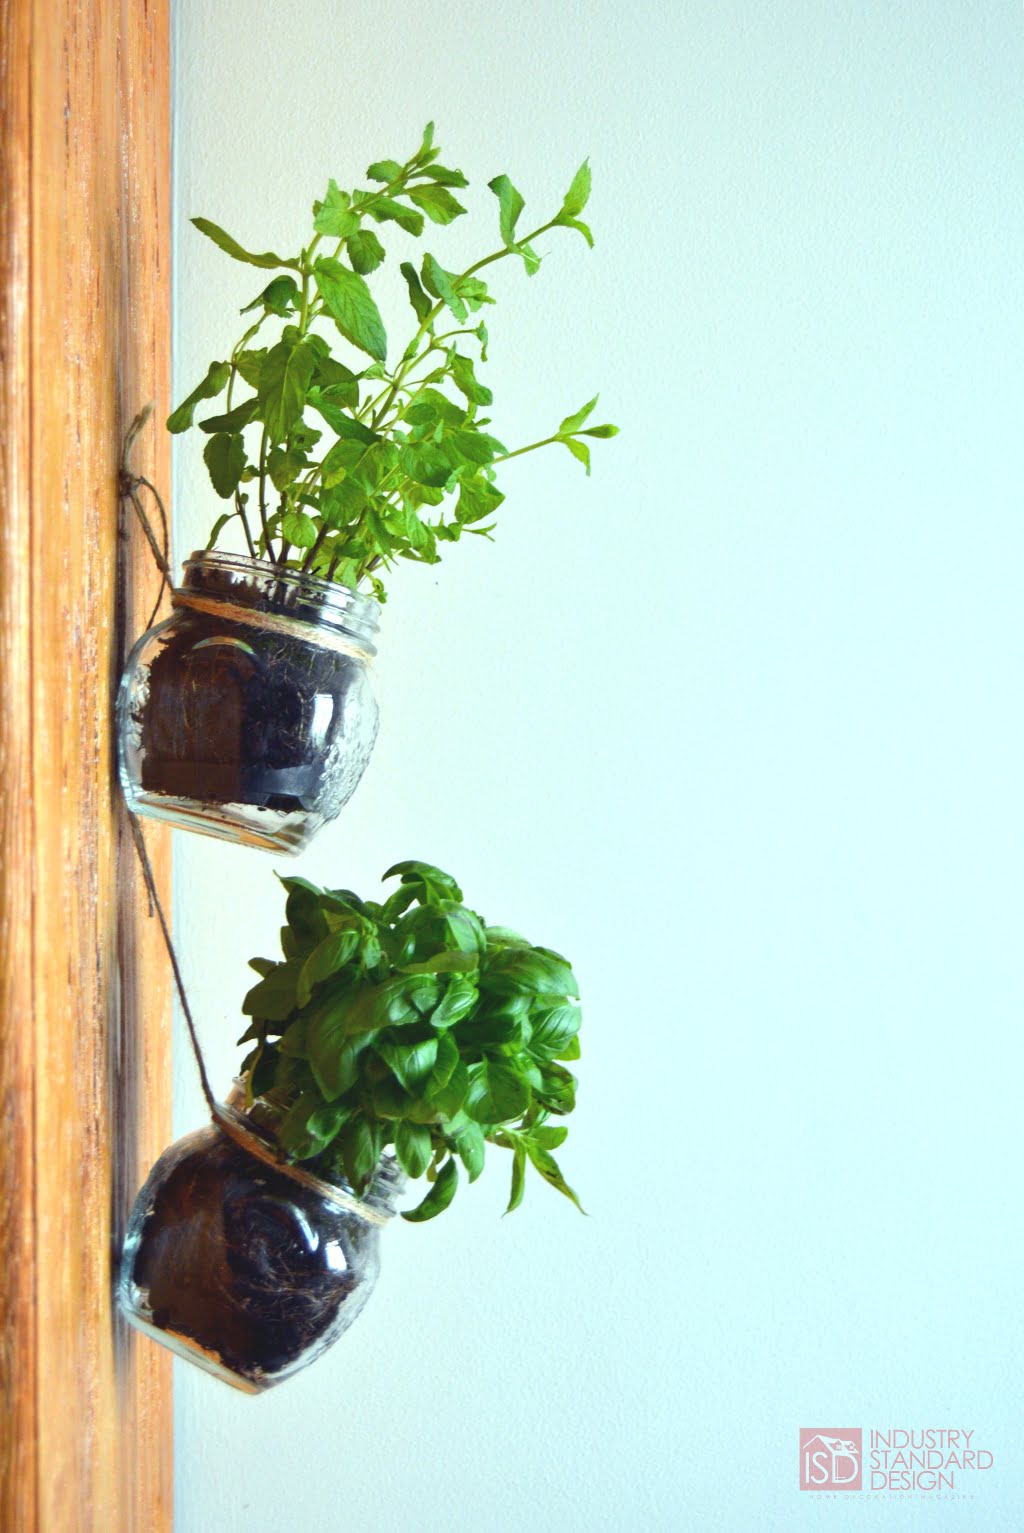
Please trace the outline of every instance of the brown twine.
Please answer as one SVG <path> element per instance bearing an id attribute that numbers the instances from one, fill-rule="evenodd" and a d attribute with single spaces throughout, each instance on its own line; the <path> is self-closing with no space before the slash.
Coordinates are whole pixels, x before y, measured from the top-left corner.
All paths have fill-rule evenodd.
<path id="1" fill-rule="evenodd" d="M 144 879 L 152 910 L 156 913 L 170 961 L 179 999 L 185 1019 L 200 1078 L 203 1094 L 212 1115 L 216 1117 L 218 1105 L 212 1093 L 196 1028 L 187 997 L 180 967 L 171 937 L 167 920 L 159 895 L 139 820 L 132 810 L 127 810 L 134 842 L 141 864 Z"/>
<path id="2" fill-rule="evenodd" d="M 130 467 L 130 456 L 136 438 L 150 417 L 153 406 L 149 404 L 135 416 L 126 434 L 118 478 L 119 499 L 131 502 L 161 576 L 161 582 L 154 607 L 146 626 L 147 631 L 153 625 L 165 592 L 171 584 L 169 537 L 169 522 L 164 502 L 152 482 L 146 476 L 135 474 Z M 160 517 L 162 541 L 158 542 L 140 497 L 140 489 L 148 491 L 154 499 Z"/>
<path id="3" fill-rule="evenodd" d="M 136 438 L 152 413 L 152 405 L 147 405 L 132 421 L 125 438 L 118 480 L 120 499 L 130 501 L 136 513 L 161 576 L 161 583 L 154 609 L 146 626 L 152 627 L 165 592 L 170 587 L 169 540 L 169 524 L 163 500 L 148 478 L 134 474 L 129 465 L 130 454 Z M 138 817 L 130 808 L 127 812 L 134 844 L 140 861 L 151 913 L 155 912 L 161 929 L 199 1074 L 203 1094 L 212 1115 L 216 1114 L 217 1104 L 212 1092 L 194 1020 L 185 989 L 183 978 Z M 160 516 L 162 537 L 159 543 L 139 496 L 139 487 L 147 489 L 155 500 Z"/>
<path id="4" fill-rule="evenodd" d="M 175 591 L 172 596 L 172 606 L 176 609 L 188 609 L 234 622 L 296 638 L 322 649 L 328 649 L 362 660 L 367 660 L 372 652 L 352 641 L 309 622 L 224 601 L 218 598 L 208 598 L 195 595 L 191 592 Z"/>

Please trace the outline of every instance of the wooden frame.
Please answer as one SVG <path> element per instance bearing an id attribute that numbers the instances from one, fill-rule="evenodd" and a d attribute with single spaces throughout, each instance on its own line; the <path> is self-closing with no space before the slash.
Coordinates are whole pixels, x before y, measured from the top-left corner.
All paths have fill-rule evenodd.
<path id="1" fill-rule="evenodd" d="M 111 1303 L 113 1265 L 128 1207 L 148 1166 L 170 1138 L 169 986 L 155 921 L 148 920 L 115 778 L 111 703 L 125 643 L 141 626 L 155 591 L 154 572 L 136 528 L 118 530 L 117 474 L 121 439 L 131 415 L 150 399 L 166 414 L 169 358 L 169 60 L 167 0 L 0 0 L 0 770 L 0 1200 L 4 1261 L 0 1289 L 0 1371 L 4 1416 L 0 1448 L 0 1527 L 21 1533 L 160 1533 L 172 1525 L 170 1356 L 123 1326 Z M 139 440 L 136 464 L 162 487 L 168 483 L 167 435 L 154 423 Z M 170 874 L 168 837 L 149 831 L 151 853 L 165 892 Z"/>

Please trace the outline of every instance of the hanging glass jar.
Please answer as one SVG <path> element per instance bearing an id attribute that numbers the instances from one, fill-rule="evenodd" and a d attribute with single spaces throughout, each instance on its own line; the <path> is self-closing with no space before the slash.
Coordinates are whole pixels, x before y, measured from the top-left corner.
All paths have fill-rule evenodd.
<path id="1" fill-rule="evenodd" d="M 126 1231 L 118 1283 L 118 1306 L 133 1325 L 198 1366 L 246 1392 L 258 1393 L 296 1373 L 322 1354 L 353 1323 L 372 1291 L 379 1270 L 378 1235 L 394 1212 L 393 1200 L 405 1177 L 392 1157 L 383 1157 L 367 1192 L 358 1198 L 342 1180 L 326 1180 L 297 1165 L 283 1163 L 254 1120 L 231 1106 L 216 1106 L 214 1123 L 175 1142 L 157 1161 L 136 1200 Z"/>
<path id="2" fill-rule="evenodd" d="M 146 633 L 130 655 L 117 698 L 120 778 L 130 810 L 183 828 L 278 852 L 297 853 L 342 809 L 360 780 L 376 740 L 378 712 L 371 676 L 380 608 L 374 599 L 337 584 L 239 555 L 197 552 L 186 562 L 183 585 L 172 593 L 173 615 Z"/>

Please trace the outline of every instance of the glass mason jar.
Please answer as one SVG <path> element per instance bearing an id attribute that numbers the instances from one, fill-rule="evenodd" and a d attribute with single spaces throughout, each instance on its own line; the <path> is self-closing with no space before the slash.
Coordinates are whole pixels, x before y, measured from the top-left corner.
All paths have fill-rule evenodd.
<path id="1" fill-rule="evenodd" d="M 133 1325 L 183 1357 L 245 1392 L 260 1393 L 313 1362 L 349 1327 L 368 1299 L 379 1272 L 379 1230 L 394 1213 L 393 1199 L 405 1179 L 393 1157 L 383 1157 L 367 1193 L 358 1199 L 345 1183 L 328 1182 L 297 1165 L 283 1164 L 251 1119 L 229 1106 L 218 1106 L 215 1122 L 176 1141 L 157 1161 L 135 1202 L 126 1231 L 117 1289 L 119 1308 Z"/>
<path id="2" fill-rule="evenodd" d="M 119 766 L 129 808 L 179 827 L 278 852 L 297 853 L 347 802 L 365 770 L 376 738 L 378 713 L 370 672 L 380 609 L 376 600 L 340 585 L 232 554 L 196 552 L 186 563 L 183 585 L 172 593 L 173 615 L 144 634 L 129 658 L 118 695 Z"/>

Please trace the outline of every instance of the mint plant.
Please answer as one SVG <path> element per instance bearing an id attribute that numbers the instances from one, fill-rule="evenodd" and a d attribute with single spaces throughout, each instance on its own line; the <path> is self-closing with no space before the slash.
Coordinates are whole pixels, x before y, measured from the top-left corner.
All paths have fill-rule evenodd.
<path id="1" fill-rule="evenodd" d="M 328 1176 L 341 1174 L 358 1193 L 366 1189 L 384 1150 L 390 1146 L 408 1175 L 431 1183 L 423 1201 L 403 1217 L 420 1222 L 447 1209 L 457 1189 L 460 1164 L 471 1183 L 481 1174 L 488 1142 L 512 1155 L 510 1211 L 521 1203 L 527 1166 L 579 1206 L 552 1153 L 566 1138 L 567 1127 L 548 1121 L 573 1111 L 576 1079 L 565 1064 L 578 1058 L 580 1014 L 577 984 L 567 960 L 503 927 L 489 925 L 467 905 L 451 876 L 423 862 L 407 861 L 388 870 L 400 885 L 383 904 L 361 899 L 351 891 L 322 889 L 300 878 L 284 878 L 287 921 L 280 934 L 284 960 L 252 959 L 260 980 L 246 995 L 242 1010 L 253 1019 L 241 1041 L 255 1044 L 242 1065 L 247 1107 L 256 1109 L 273 1133 L 284 1156 Z"/>
<path id="2" fill-rule="evenodd" d="M 516 256 L 532 276 L 542 263 L 536 242 L 550 230 L 572 229 L 593 245 L 590 229 L 580 218 L 590 194 L 591 172 L 585 160 L 573 178 L 559 209 L 524 236 L 518 230 L 524 199 L 504 173 L 488 183 L 497 199 L 501 245 L 460 272 L 448 271 L 431 251 L 399 265 L 413 313 L 411 338 L 391 366 L 384 323 L 368 282 L 387 257 L 374 225 L 393 224 L 418 239 L 428 222 L 445 227 L 467 211 L 454 193 L 468 184 L 461 171 L 441 165 L 429 123 L 417 152 L 408 161 L 381 160 L 365 172 L 373 187 L 343 192 L 332 178 L 322 201 L 313 202 L 313 236 L 295 257 L 251 252 L 207 218 L 192 219 L 196 227 L 236 261 L 277 273 L 241 313 L 255 315 L 226 360 L 211 361 L 205 377 L 167 419 L 170 432 L 183 432 L 195 424 L 209 436 L 203 454 L 214 490 L 233 506 L 215 522 L 209 547 L 237 520 L 250 555 L 355 587 L 367 580 L 380 601 L 387 597 L 381 577 L 397 558 L 435 564 L 440 544 L 458 541 L 464 532 L 488 537 L 503 496 L 495 484 L 497 465 L 550 444 L 561 444 L 591 472 L 588 439 L 612 437 L 616 426 L 589 424 L 596 396 L 540 440 L 510 449 L 488 430 L 492 392 L 477 376 L 477 364 L 487 360 L 488 332 L 480 312 L 494 301 L 479 273 L 500 260 Z M 223 395 L 223 410 L 196 421 L 197 408 Z M 318 327 L 325 325 L 344 343 L 340 357 Z M 276 340 L 265 333 L 275 320 L 283 322 Z"/>

